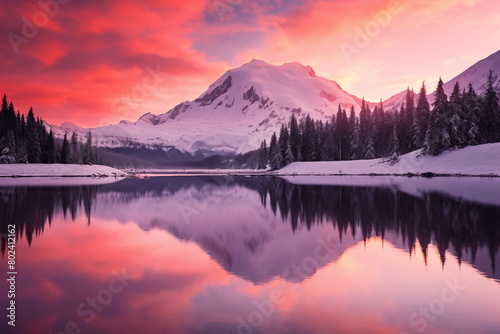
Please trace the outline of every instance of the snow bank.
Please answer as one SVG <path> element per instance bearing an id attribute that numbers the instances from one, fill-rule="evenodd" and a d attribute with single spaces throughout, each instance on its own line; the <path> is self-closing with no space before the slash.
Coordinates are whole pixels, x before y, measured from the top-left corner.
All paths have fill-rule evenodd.
<path id="1" fill-rule="evenodd" d="M 398 162 L 392 163 L 386 159 L 361 160 L 351 161 L 317 162 L 296 162 L 286 166 L 275 173 L 279 175 L 368 175 L 372 174 L 379 175 L 402 175 L 410 173 L 415 174 L 431 173 L 441 175 L 487 176 L 500 176 L 500 143 L 496 143 L 469 147 L 454 151 L 448 151 L 436 157 L 432 156 L 419 156 L 420 150 L 409 153 L 401 156 Z"/>
<path id="2" fill-rule="evenodd" d="M 126 176 L 126 173 L 120 170 L 108 166 L 96 165 L 85 165 L 63 164 L 0 164 L 0 177 L 110 177 L 108 176 L 117 177 L 122 177 Z"/>
<path id="3" fill-rule="evenodd" d="M 81 186 L 89 186 L 109 184 L 123 180 L 126 177 L 38 177 L 0 177 L 0 187 L 58 187 Z"/>

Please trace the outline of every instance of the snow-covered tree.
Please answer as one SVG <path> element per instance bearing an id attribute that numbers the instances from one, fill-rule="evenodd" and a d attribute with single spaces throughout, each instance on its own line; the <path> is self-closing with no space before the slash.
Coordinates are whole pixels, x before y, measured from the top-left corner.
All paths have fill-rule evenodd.
<path id="1" fill-rule="evenodd" d="M 266 140 L 264 140 L 261 144 L 259 152 L 259 156 L 258 169 L 265 169 L 267 168 L 268 160 L 268 153 Z"/>
<path id="2" fill-rule="evenodd" d="M 427 95 L 426 91 L 425 82 L 423 82 L 419 95 L 416 108 L 415 109 L 414 122 L 412 134 L 415 145 L 419 148 L 423 147 L 424 142 L 430 115 L 430 106 L 427 99 Z"/>
<path id="3" fill-rule="evenodd" d="M 460 91 L 460 87 L 458 82 L 456 82 L 452 93 L 450 99 L 447 110 L 446 120 L 448 128 L 448 132 L 450 139 L 450 147 L 461 147 L 463 144 L 465 139 L 464 138 L 465 131 L 464 126 L 462 121 L 463 111 L 462 109 L 463 105 L 462 95 Z"/>
<path id="4" fill-rule="evenodd" d="M 27 146 L 26 139 L 22 137 L 18 139 L 18 142 L 16 146 L 16 162 L 19 163 L 24 163 L 28 162 L 27 155 Z"/>
<path id="5" fill-rule="evenodd" d="M 2 141 L 3 141 L 2 145 L 0 145 L 0 163 L 15 163 L 16 161 L 15 150 L 15 143 L 13 130 L 8 130 Z"/>
<path id="6" fill-rule="evenodd" d="M 287 146 L 285 152 L 284 160 L 284 164 L 287 165 L 293 162 L 294 162 L 294 158 L 291 149 L 290 144 L 288 141 Z"/>
<path id="7" fill-rule="evenodd" d="M 399 153 L 400 147 L 397 133 L 396 124 L 395 125 L 394 123 L 393 128 L 389 141 L 389 155 L 392 157 L 397 156 L 395 157 L 399 156 Z"/>
<path id="8" fill-rule="evenodd" d="M 361 158 L 360 151 L 360 133 L 359 124 L 356 122 L 352 130 L 350 137 L 350 159 L 352 160 L 356 160 Z"/>
<path id="9" fill-rule="evenodd" d="M 491 70 L 488 77 L 487 88 L 483 98 L 484 102 L 483 111 L 481 116 L 480 127 L 481 134 L 483 137 L 483 142 L 487 142 L 489 143 L 496 142 L 500 140 L 500 111 L 499 98 L 496 92 L 493 87 L 493 78 Z"/>
<path id="10" fill-rule="evenodd" d="M 464 128 L 465 133 L 464 135 L 465 141 L 464 145 L 476 145 L 480 143 L 481 139 L 479 125 L 480 121 L 479 116 L 481 112 L 481 107 L 479 99 L 471 84 L 468 85 L 468 91 L 463 94 L 463 107 L 462 107 L 464 122 L 465 123 Z"/>
<path id="11" fill-rule="evenodd" d="M 366 141 L 365 147 L 365 151 L 363 157 L 365 159 L 375 159 L 375 152 L 373 138 L 373 133 L 370 133 Z"/>
<path id="12" fill-rule="evenodd" d="M 276 170 L 282 168 L 284 159 L 283 160 L 282 152 L 277 139 L 276 133 L 273 133 L 270 144 L 269 157 L 271 168 L 272 170 Z"/>
<path id="13" fill-rule="evenodd" d="M 285 124 L 282 124 L 280 131 L 280 135 L 278 141 L 279 147 L 280 145 L 281 153 L 282 157 L 285 157 L 286 152 L 287 148 L 289 145 L 289 139 L 290 141 L 288 129 Z"/>
<path id="14" fill-rule="evenodd" d="M 450 148 L 450 138 L 448 126 L 446 119 L 448 111 L 448 100 L 443 87 L 444 84 L 441 78 L 440 78 L 436 92 L 428 128 L 426 134 L 426 138 L 424 146 L 424 153 L 432 155 L 437 155 Z"/>

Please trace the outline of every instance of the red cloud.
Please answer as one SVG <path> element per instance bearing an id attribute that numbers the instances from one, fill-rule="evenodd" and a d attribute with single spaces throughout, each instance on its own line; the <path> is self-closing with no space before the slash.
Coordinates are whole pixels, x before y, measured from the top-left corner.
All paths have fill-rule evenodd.
<path id="1" fill-rule="evenodd" d="M 103 121 L 116 122 L 124 118 L 134 120 L 147 111 L 155 113 L 164 112 L 180 101 L 194 98 L 208 86 L 220 73 L 222 64 L 208 65 L 203 54 L 193 50 L 190 36 L 197 28 L 207 5 L 205 1 L 143 1 L 101 1 L 71 2 L 59 5 L 59 9 L 46 25 L 38 29 L 37 33 L 27 39 L 23 33 L 23 17 L 30 21 L 43 11 L 39 5 L 30 1 L 21 1 L 0 5 L 0 12 L 4 12 L 8 18 L 0 27 L 0 34 L 14 33 L 24 41 L 17 44 L 3 38 L 0 69 L 2 76 L 0 92 L 6 93 L 17 109 L 25 114 L 32 104 L 35 114 L 56 125 L 69 120 L 84 126 L 99 126 Z M 142 101 L 140 110 L 130 110 L 124 115 L 112 109 L 112 102 L 124 95 L 130 94 L 132 89 L 143 82 L 149 68 L 158 68 L 166 78 L 156 91 Z M 164 92 L 177 91 L 178 81 L 189 81 L 194 75 L 198 76 L 198 87 L 193 86 L 178 96 L 165 96 Z M 157 105 L 149 105 L 150 99 L 162 102 L 164 106 L 158 109 Z"/>

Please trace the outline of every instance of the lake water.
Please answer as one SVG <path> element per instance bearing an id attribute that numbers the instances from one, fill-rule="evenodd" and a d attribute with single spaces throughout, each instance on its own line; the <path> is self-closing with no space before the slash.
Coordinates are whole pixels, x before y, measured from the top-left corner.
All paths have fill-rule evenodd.
<path id="1" fill-rule="evenodd" d="M 0 186 L 0 212 L 2 240 L 2 279 L 0 286 L 2 316 L 1 333 L 405 333 L 500 333 L 500 179 L 355 177 L 285 177 L 162 176 L 145 179 L 125 179 L 112 184 L 79 186 Z M 7 237 L 9 224 L 16 224 L 16 328 L 7 325 Z"/>

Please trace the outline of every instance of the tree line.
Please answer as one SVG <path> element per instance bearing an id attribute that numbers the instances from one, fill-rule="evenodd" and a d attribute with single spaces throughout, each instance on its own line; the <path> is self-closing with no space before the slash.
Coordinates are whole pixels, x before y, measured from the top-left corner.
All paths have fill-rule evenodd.
<path id="1" fill-rule="evenodd" d="M 42 119 L 34 115 L 33 108 L 30 109 L 26 118 L 19 111 L 15 112 L 14 106 L 12 102 L 9 103 L 4 93 L 0 114 L 0 163 L 62 163 L 89 164 L 96 163 L 98 159 L 96 150 L 92 145 L 92 135 L 90 129 L 85 144 L 79 142 L 76 134 L 74 131 L 69 142 L 68 135 L 66 132 L 62 141 L 55 138 L 51 128 L 48 132 Z"/>
<path id="2" fill-rule="evenodd" d="M 423 83 L 415 103 L 414 94 L 408 87 L 406 96 L 399 109 L 385 111 L 382 101 L 372 109 L 363 98 L 359 117 L 352 105 L 349 114 L 339 105 L 338 113 L 325 122 L 312 119 L 309 114 L 299 121 L 293 113 L 288 124 L 283 124 L 278 135 L 274 132 L 268 145 L 266 139 L 260 145 L 258 168 L 265 169 L 269 167 L 274 170 L 296 161 L 324 161 L 370 159 L 388 157 L 397 162 L 400 154 L 422 149 L 422 154 L 437 156 L 446 150 L 462 148 L 468 146 L 500 141 L 500 109 L 499 98 L 493 87 L 493 77 L 490 70 L 485 93 L 479 96 L 470 84 L 462 90 L 457 81 L 449 98 L 444 92 L 443 81 L 439 80 L 432 106 L 428 103 L 425 82 Z"/>

